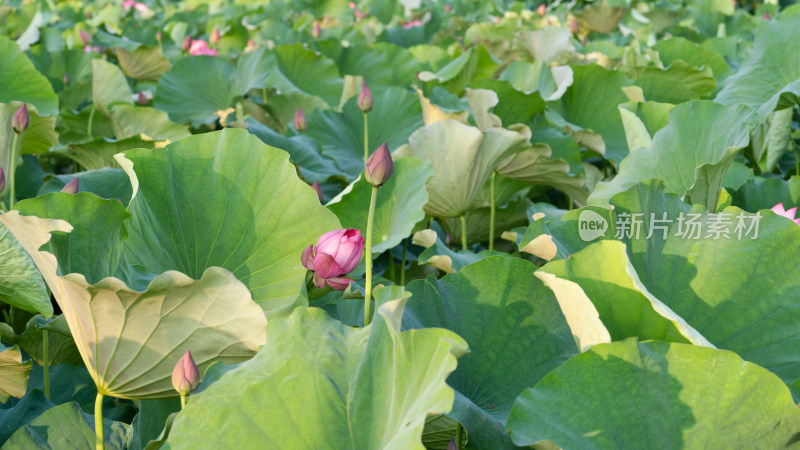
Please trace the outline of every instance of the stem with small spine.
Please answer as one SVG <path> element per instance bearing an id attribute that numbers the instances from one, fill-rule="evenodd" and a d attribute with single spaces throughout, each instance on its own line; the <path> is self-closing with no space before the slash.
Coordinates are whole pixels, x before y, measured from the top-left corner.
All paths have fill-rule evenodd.
<path id="1" fill-rule="evenodd" d="M 11 148 L 10 155 L 11 160 L 10 161 L 8 177 L 9 189 L 9 210 L 12 210 L 14 206 L 16 198 L 15 197 L 15 177 L 16 167 L 18 156 L 17 151 L 17 147 L 19 140 L 19 133 L 14 132 Z"/>
<path id="2" fill-rule="evenodd" d="M 366 233 L 365 255 L 366 275 L 365 295 L 364 314 L 364 327 L 368 326 L 371 322 L 370 319 L 372 284 L 372 255 L 371 251 L 372 247 L 372 235 L 375 209 L 377 200 L 378 187 L 373 185 L 370 203 Z"/>
<path id="3" fill-rule="evenodd" d="M 368 117 L 366 112 L 364 112 L 364 163 L 366 164 L 369 155 L 368 142 Z"/>
<path id="4" fill-rule="evenodd" d="M 50 390 L 49 367 L 49 333 L 47 329 L 42 329 L 43 339 L 43 362 L 44 392 L 46 398 L 50 400 Z"/>
<path id="5" fill-rule="evenodd" d="M 465 217 L 463 214 L 460 216 L 461 230 L 462 250 L 467 250 L 467 234 Z"/>

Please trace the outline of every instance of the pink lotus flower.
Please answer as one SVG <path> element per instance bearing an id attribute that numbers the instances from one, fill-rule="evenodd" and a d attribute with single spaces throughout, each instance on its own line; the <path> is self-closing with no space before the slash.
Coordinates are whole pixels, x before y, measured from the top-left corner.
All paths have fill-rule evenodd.
<path id="1" fill-rule="evenodd" d="M 145 12 L 150 10 L 148 6 L 143 3 L 137 2 L 134 0 L 125 0 L 122 4 L 123 9 L 126 11 L 130 10 L 132 8 L 140 12 Z"/>
<path id="2" fill-rule="evenodd" d="M 422 26 L 422 24 L 419 19 L 414 19 L 405 23 L 403 26 L 404 29 L 409 29 L 413 27 L 417 27 Z"/>
<path id="3" fill-rule="evenodd" d="M 762 15 L 762 19 L 767 20 L 769 20 L 771 17 L 769 13 L 767 12 L 766 12 Z"/>
<path id="4" fill-rule="evenodd" d="M 172 375 L 172 383 L 175 390 L 181 394 L 185 395 L 190 393 L 198 387 L 199 383 L 199 372 L 189 350 L 184 354 L 175 365 Z"/>
<path id="5" fill-rule="evenodd" d="M 101 52 L 102 49 L 98 46 L 94 46 L 86 45 L 83 50 L 85 54 L 86 53 L 97 52 L 97 53 Z"/>
<path id="6" fill-rule="evenodd" d="M 76 177 L 65 185 L 61 190 L 61 192 L 67 193 L 75 195 L 78 193 L 79 189 L 79 179 Z"/>
<path id="7" fill-rule="evenodd" d="M 788 218 L 796 223 L 800 226 L 800 218 L 795 218 L 796 213 L 798 208 L 796 207 L 786 210 L 784 208 L 783 203 L 780 203 L 771 208 L 771 212 L 772 211 L 777 214 Z"/>
<path id="8" fill-rule="evenodd" d="M 208 43 L 203 40 L 194 40 L 191 44 L 189 51 L 190 55 L 205 55 L 218 56 L 216 49 L 209 48 Z"/>
<path id="9" fill-rule="evenodd" d="M 339 229 L 327 233 L 320 237 L 315 246 L 311 245 L 303 251 L 301 258 L 302 264 L 309 270 L 314 271 L 314 284 L 321 289 L 325 287 L 326 283 L 336 290 L 345 290 L 351 281 L 342 277 L 355 269 L 361 260 L 363 251 L 364 239 L 361 235 L 360 230 L 352 229 Z"/>

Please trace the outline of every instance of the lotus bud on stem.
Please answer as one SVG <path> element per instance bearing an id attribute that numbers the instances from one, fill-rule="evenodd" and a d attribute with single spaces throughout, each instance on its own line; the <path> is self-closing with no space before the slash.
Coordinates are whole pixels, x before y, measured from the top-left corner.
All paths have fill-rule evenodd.
<path id="1" fill-rule="evenodd" d="M 295 130 L 301 133 L 308 129 L 308 125 L 306 117 L 302 109 L 298 108 L 294 117 L 293 123 Z"/>
<path id="2" fill-rule="evenodd" d="M 69 193 L 75 195 L 78 193 L 79 187 L 79 179 L 76 177 L 65 185 L 61 190 L 61 192 Z"/>
<path id="3" fill-rule="evenodd" d="M 373 185 L 371 194 L 366 233 L 365 259 L 366 271 L 365 297 L 364 314 L 364 326 L 368 326 L 370 322 L 372 283 L 372 240 L 375 210 L 377 201 L 378 188 L 389 180 L 393 172 L 393 161 L 387 144 L 385 141 L 367 160 L 365 167 L 365 179 Z"/>
<path id="4" fill-rule="evenodd" d="M 219 30 L 216 26 L 209 37 L 209 43 L 212 45 L 217 45 L 221 39 L 221 35 Z"/>
<path id="5" fill-rule="evenodd" d="M 104 436 L 103 421 L 102 410 L 103 394 L 98 387 L 98 390 L 95 402 L 94 413 L 95 424 L 96 442 L 96 450 L 104 450 Z"/>
<path id="6" fill-rule="evenodd" d="M 369 143 L 368 142 L 368 119 L 367 114 L 372 110 L 374 102 L 371 92 L 367 86 L 366 82 L 362 81 L 362 87 L 357 98 L 357 106 L 364 114 L 364 162 L 366 163 L 368 156 Z"/>
<path id="7" fill-rule="evenodd" d="M 12 209 L 16 200 L 15 193 L 15 176 L 17 161 L 19 157 L 18 152 L 19 135 L 28 128 L 29 122 L 29 114 L 27 109 L 27 105 L 24 103 L 15 113 L 12 118 L 12 126 L 14 133 L 12 139 L 11 147 L 9 152 L 11 157 L 8 176 L 9 192 L 9 210 Z"/>
<path id="8" fill-rule="evenodd" d="M 199 384 L 199 374 L 198 369 L 188 349 L 176 364 L 172 374 L 172 384 L 175 390 L 180 394 L 181 402 L 181 408 L 184 408 L 186 403 L 186 396 L 195 390 Z"/>

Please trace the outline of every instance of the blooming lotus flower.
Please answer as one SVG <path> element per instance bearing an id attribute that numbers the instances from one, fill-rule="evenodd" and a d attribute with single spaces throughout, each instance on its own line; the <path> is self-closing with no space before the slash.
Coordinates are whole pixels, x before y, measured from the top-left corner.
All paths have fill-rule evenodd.
<path id="1" fill-rule="evenodd" d="M 308 124 L 304 112 L 299 107 L 294 117 L 293 123 L 294 127 L 297 131 L 302 133 L 308 129 Z"/>
<path id="2" fill-rule="evenodd" d="M 386 141 L 368 158 L 365 167 L 365 179 L 375 187 L 379 187 L 388 181 L 393 173 L 393 160 Z"/>
<path id="3" fill-rule="evenodd" d="M 772 211 L 777 214 L 788 218 L 796 223 L 800 226 L 800 217 L 795 218 L 798 207 L 795 207 L 785 211 L 783 204 L 784 203 L 780 203 L 771 208 L 771 212 Z"/>
<path id="4" fill-rule="evenodd" d="M 172 383 L 175 390 L 179 393 L 185 395 L 190 393 L 198 387 L 199 383 L 199 374 L 198 369 L 193 359 L 189 350 L 187 350 L 185 354 L 180 358 L 175 367 L 172 374 Z"/>
<path id="5" fill-rule="evenodd" d="M 211 49 L 206 41 L 202 40 L 193 40 L 191 44 L 189 51 L 190 55 L 205 55 L 218 56 L 216 49 Z"/>
<path id="6" fill-rule="evenodd" d="M 404 29 L 410 29 L 410 28 L 422 26 L 422 22 L 418 19 L 414 19 L 405 23 L 403 26 Z"/>
<path id="7" fill-rule="evenodd" d="M 374 102 L 373 97 L 366 83 L 362 81 L 362 88 L 358 95 L 357 100 L 357 105 L 360 110 L 366 113 L 372 110 Z"/>
<path id="8" fill-rule="evenodd" d="M 12 125 L 13 129 L 16 133 L 20 133 L 26 130 L 29 124 L 29 116 L 26 105 L 25 103 L 17 110 L 13 116 L 12 121 Z"/>
<path id="9" fill-rule="evenodd" d="M 61 190 L 61 192 L 69 193 L 75 195 L 78 193 L 79 187 L 79 179 L 76 177 L 65 185 Z"/>
<path id="10" fill-rule="evenodd" d="M 83 49 L 84 53 L 98 52 L 99 53 L 102 49 L 98 46 L 94 46 L 86 45 Z"/>
<path id="11" fill-rule="evenodd" d="M 302 252 L 301 261 L 306 268 L 315 272 L 314 277 L 314 284 L 321 289 L 325 287 L 326 283 L 336 290 L 343 290 L 349 285 L 350 280 L 341 277 L 354 270 L 361 260 L 364 243 L 364 239 L 361 235 L 360 230 L 352 229 L 339 229 L 327 233 L 320 237 L 316 245 L 311 245 Z"/>

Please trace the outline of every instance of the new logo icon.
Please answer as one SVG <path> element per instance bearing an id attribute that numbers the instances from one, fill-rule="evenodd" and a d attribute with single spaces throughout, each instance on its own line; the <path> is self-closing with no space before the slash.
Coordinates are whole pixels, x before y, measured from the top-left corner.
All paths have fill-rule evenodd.
<path id="1" fill-rule="evenodd" d="M 591 241 L 601 236 L 603 236 L 608 228 L 608 224 L 607 220 L 596 212 L 586 209 L 580 213 L 578 222 L 579 226 L 579 235 L 582 240 L 587 241 Z"/>

